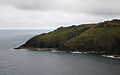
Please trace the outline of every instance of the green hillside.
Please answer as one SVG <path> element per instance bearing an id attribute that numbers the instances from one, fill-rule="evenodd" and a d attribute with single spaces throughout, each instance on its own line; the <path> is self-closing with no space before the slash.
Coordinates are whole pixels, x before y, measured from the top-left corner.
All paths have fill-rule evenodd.
<path id="1" fill-rule="evenodd" d="M 72 51 L 70 50 L 88 51 L 104 52 L 115 53 L 119 53 L 120 51 L 120 20 L 115 19 L 111 21 L 107 21 L 95 24 L 85 24 L 77 26 L 74 25 L 69 27 L 61 27 L 51 32 L 38 35 L 33 37 L 29 40 L 23 45 L 18 48 L 30 48 L 28 47 L 37 48 L 58 48 L 60 50 L 65 50 Z"/>

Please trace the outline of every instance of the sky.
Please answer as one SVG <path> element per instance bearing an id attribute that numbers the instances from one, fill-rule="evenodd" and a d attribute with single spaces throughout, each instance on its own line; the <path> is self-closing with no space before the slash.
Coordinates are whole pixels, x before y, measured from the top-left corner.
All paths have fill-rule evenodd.
<path id="1" fill-rule="evenodd" d="M 0 0 L 0 29 L 54 29 L 63 26 L 77 25 L 91 23 L 95 23 L 107 20 L 118 19 L 120 18 L 120 0 Z"/>

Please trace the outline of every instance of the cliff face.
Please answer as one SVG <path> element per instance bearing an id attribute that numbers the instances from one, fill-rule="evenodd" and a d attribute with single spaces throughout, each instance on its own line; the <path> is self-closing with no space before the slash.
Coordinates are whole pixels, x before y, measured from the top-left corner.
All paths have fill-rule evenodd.
<path id="1" fill-rule="evenodd" d="M 119 49 L 120 51 L 120 20 L 117 20 L 115 19 L 111 21 L 107 21 L 96 24 L 87 24 L 76 26 L 65 27 L 61 27 L 51 32 L 38 35 L 33 37 L 29 40 L 23 45 L 18 48 L 27 48 L 31 47 L 36 48 L 58 48 L 60 50 L 72 50 L 89 51 L 98 51 L 115 52 L 120 52 Z"/>

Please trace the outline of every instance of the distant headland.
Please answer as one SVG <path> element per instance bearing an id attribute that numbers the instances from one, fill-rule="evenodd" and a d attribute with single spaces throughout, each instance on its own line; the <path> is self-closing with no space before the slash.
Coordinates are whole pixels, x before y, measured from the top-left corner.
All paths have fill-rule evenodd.
<path id="1" fill-rule="evenodd" d="M 35 48 L 44 49 L 56 49 L 62 51 L 78 51 L 83 52 L 100 53 L 116 54 L 120 54 L 120 20 L 116 19 L 114 19 L 110 21 L 106 21 L 94 24 L 84 24 L 76 26 L 75 25 L 67 27 L 62 27 L 58 28 L 55 30 L 48 33 L 42 33 L 44 34 L 37 35 L 28 40 L 26 43 L 15 49 L 21 49 L 28 48 L 26 49 L 33 48 L 31 49 Z"/>

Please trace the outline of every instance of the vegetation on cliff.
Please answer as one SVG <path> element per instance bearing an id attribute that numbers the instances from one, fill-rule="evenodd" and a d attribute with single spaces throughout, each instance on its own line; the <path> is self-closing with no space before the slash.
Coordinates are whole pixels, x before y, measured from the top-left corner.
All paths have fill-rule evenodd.
<path id="1" fill-rule="evenodd" d="M 44 33 L 33 37 L 24 44 L 18 48 L 30 48 L 28 47 L 37 48 L 58 48 L 60 50 L 65 50 L 72 51 L 76 50 L 81 51 L 92 51 L 101 52 L 116 53 L 120 53 L 120 20 L 114 19 L 114 20 L 102 22 L 95 24 L 85 24 L 77 26 L 74 25 L 69 27 L 61 27 L 53 31 L 48 33 Z"/>

